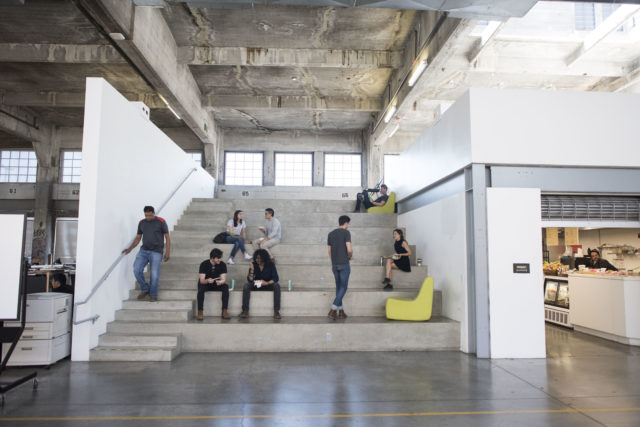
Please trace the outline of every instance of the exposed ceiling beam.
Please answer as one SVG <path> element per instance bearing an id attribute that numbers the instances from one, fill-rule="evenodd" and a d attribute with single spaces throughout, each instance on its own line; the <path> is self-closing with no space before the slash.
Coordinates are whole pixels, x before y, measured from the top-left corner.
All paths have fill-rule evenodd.
<path id="1" fill-rule="evenodd" d="M 0 130 L 30 142 L 48 142 L 51 136 L 52 128 L 49 124 L 45 123 L 29 111 L 19 107 L 6 105 L 0 103 Z"/>
<path id="2" fill-rule="evenodd" d="M 628 88 L 637 84 L 640 83 L 640 58 L 637 58 L 629 68 L 629 71 L 622 76 L 612 81 L 604 82 L 591 89 L 595 91 L 616 92 L 623 92 Z"/>
<path id="3" fill-rule="evenodd" d="M 498 33 L 502 28 L 506 21 L 501 22 L 499 21 L 490 21 L 486 28 L 476 42 L 467 56 L 468 62 L 473 63 L 477 59 L 484 50 L 489 43 Z"/>
<path id="4" fill-rule="evenodd" d="M 0 62 L 32 62 L 55 63 L 125 63 L 125 61 L 115 48 L 109 45 L 83 45 L 61 44 L 31 44 L 9 43 L 0 43 Z"/>
<path id="5" fill-rule="evenodd" d="M 566 58 L 567 65 L 571 65 L 604 39 L 611 33 L 618 29 L 624 22 L 630 18 L 640 10 L 640 7 L 636 5 L 621 5 L 608 17 L 599 25 L 586 36 L 582 44 Z"/>
<path id="6" fill-rule="evenodd" d="M 382 108 L 382 100 L 371 98 L 331 97 L 301 96 L 262 96 L 228 95 L 209 95 L 204 97 L 203 104 L 210 108 L 258 109 L 285 109 L 308 110 L 333 110 L 356 111 L 380 111 Z"/>
<path id="7" fill-rule="evenodd" d="M 178 62 L 182 64 L 195 65 L 217 65 L 234 66 L 238 65 L 253 66 L 309 67 L 322 67 L 361 69 L 386 68 L 398 68 L 401 63 L 401 53 L 390 51 L 364 50 L 320 49 L 255 48 L 239 47 L 204 47 L 188 46 L 178 48 Z"/>
<path id="8" fill-rule="evenodd" d="M 80 92 L 37 91 L 35 92 L 10 92 L 0 93 L 0 101 L 7 105 L 31 107 L 84 107 L 85 103 L 85 92 Z M 157 94 L 149 93 L 141 93 L 121 92 L 122 95 L 130 101 L 142 102 L 150 108 L 166 108 L 166 105 Z"/>

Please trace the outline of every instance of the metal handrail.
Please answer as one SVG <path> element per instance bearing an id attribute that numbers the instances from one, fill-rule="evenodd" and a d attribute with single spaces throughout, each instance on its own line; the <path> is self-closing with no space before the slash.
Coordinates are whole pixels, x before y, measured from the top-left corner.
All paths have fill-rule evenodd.
<path id="1" fill-rule="evenodd" d="M 100 316 L 97 314 L 91 317 L 81 320 L 76 320 L 77 307 L 87 303 L 106 280 L 115 268 L 126 255 L 127 254 L 121 253 L 120 254 L 93 287 L 90 293 L 83 301 L 77 302 L 74 305 L 73 320 L 73 324 L 76 325 L 89 321 L 95 322 Z M 199 169 L 193 167 L 185 177 L 156 211 L 159 213 L 173 197 L 191 175 Z"/>

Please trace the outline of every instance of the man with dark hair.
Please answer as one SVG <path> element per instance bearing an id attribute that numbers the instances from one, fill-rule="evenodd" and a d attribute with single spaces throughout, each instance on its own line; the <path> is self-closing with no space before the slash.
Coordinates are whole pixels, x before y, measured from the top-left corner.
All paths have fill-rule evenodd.
<path id="1" fill-rule="evenodd" d="M 388 188 L 386 184 L 382 184 L 380 187 L 381 196 L 374 200 L 371 200 L 371 193 L 377 192 L 377 189 L 365 189 L 362 193 L 358 193 L 357 197 L 356 206 L 354 212 L 360 212 L 360 207 L 362 203 L 366 209 L 375 206 L 384 206 L 388 199 Z"/>
<path id="2" fill-rule="evenodd" d="M 210 253 L 210 258 L 204 261 L 200 264 L 199 271 L 197 302 L 197 314 L 196 319 L 200 321 L 204 319 L 203 310 L 205 292 L 213 291 L 222 292 L 222 312 L 221 317 L 224 319 L 231 319 L 228 313 L 229 291 L 229 287 L 226 283 L 227 269 L 226 265 L 222 260 L 223 253 L 219 248 L 214 248 Z"/>
<path id="3" fill-rule="evenodd" d="M 54 273 L 51 279 L 51 291 L 54 292 L 73 294 L 74 292 L 73 287 L 66 284 L 66 278 L 65 274 L 61 273 Z"/>
<path id="4" fill-rule="evenodd" d="M 349 260 L 353 258 L 353 253 L 350 232 L 347 230 L 351 219 L 345 215 L 339 217 L 339 227 L 328 234 L 328 253 L 331 260 L 333 272 L 336 284 L 336 296 L 327 317 L 334 319 L 344 319 L 348 317 L 344 311 L 342 304 L 342 300 L 347 291 L 348 284 L 350 273 L 350 267 Z"/>
<path id="5" fill-rule="evenodd" d="M 265 249 L 273 259 L 269 249 L 280 243 L 281 237 L 281 225 L 278 219 L 274 217 L 274 210 L 268 207 L 265 211 L 266 227 L 258 227 L 266 236 L 253 242 L 257 245 L 257 249 Z"/>
<path id="6" fill-rule="evenodd" d="M 618 271 L 618 269 L 614 266 L 607 260 L 600 257 L 600 252 L 596 249 L 591 249 L 589 253 L 590 257 L 590 260 L 587 267 L 596 269 L 603 268 L 614 271 Z"/>
<path id="7" fill-rule="evenodd" d="M 138 225 L 137 234 L 131 245 L 122 252 L 127 255 L 137 246 L 141 239 L 143 243 L 141 248 L 136 257 L 133 268 L 135 277 L 140 286 L 140 293 L 137 299 L 142 300 L 148 297 L 150 301 L 157 301 L 160 266 L 163 259 L 166 263 L 170 257 L 170 240 L 168 227 L 164 219 L 155 215 L 155 209 L 151 206 L 145 206 L 144 209 L 145 218 L 139 221 Z M 148 263 L 150 266 L 150 284 L 146 282 L 143 271 Z M 166 241 L 166 251 L 164 251 L 165 239 Z"/>

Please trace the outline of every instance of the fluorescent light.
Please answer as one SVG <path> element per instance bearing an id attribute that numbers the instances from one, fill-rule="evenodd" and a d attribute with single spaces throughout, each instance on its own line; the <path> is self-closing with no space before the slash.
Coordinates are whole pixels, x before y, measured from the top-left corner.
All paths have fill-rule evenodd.
<path id="1" fill-rule="evenodd" d="M 387 112 L 384 117 L 384 122 L 387 123 L 388 123 L 396 111 L 396 107 L 395 103 L 391 105 L 387 111 Z"/>
<path id="2" fill-rule="evenodd" d="M 400 126 L 400 123 L 396 123 L 394 127 L 389 133 L 389 138 L 393 137 L 393 136 L 398 130 Z"/>
<path id="3" fill-rule="evenodd" d="M 408 84 L 411 88 L 412 87 L 420 76 L 427 66 L 427 60 L 423 60 L 418 63 L 418 64 L 413 71 L 409 79 Z"/>
<path id="4" fill-rule="evenodd" d="M 175 116 L 178 120 L 181 120 L 181 118 L 177 113 L 169 104 L 162 94 L 158 93 L 159 98 L 164 102 L 167 107 Z"/>
<path id="5" fill-rule="evenodd" d="M 115 41 L 121 41 L 126 39 L 122 33 L 109 33 L 110 38 Z"/>

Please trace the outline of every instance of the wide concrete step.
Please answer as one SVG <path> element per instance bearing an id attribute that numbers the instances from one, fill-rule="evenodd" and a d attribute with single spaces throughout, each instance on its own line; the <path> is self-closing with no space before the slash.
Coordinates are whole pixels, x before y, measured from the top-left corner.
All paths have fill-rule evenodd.
<path id="1" fill-rule="evenodd" d="M 115 312 L 115 321 L 147 322 L 156 322 L 160 321 L 169 322 L 184 322 L 189 320 L 193 314 L 193 308 L 187 309 L 176 309 L 172 310 L 168 309 L 164 310 L 158 309 L 122 309 Z M 152 305 L 158 303 L 152 303 L 148 302 L 146 303 Z"/>
<path id="2" fill-rule="evenodd" d="M 335 321 L 324 316 L 312 317 L 284 316 L 280 321 L 269 317 L 252 316 L 248 319 L 233 318 L 228 320 L 221 319 L 217 316 L 206 317 L 204 321 L 191 320 L 185 323 L 155 323 L 141 324 L 137 322 L 112 322 L 107 326 L 108 333 L 129 333 L 142 327 L 150 333 L 181 333 L 183 338 L 183 352 L 311 352 L 334 351 L 415 351 L 438 350 L 458 350 L 460 346 L 460 323 L 441 317 L 434 317 L 428 322 L 413 322 L 393 321 L 378 317 L 365 317 L 351 316 L 344 320 Z"/>
<path id="3" fill-rule="evenodd" d="M 154 362 L 167 362 L 171 361 L 180 354 L 180 350 L 174 347 L 160 348 L 138 348 L 122 347 L 98 346 L 90 351 L 90 361 L 95 362 L 101 361 L 108 362 L 114 362 L 118 361 L 129 362 Z"/>
<path id="4" fill-rule="evenodd" d="M 136 299 L 136 298 L 140 291 L 135 291 L 135 297 L 129 300 L 123 301 L 122 309 L 133 310 L 149 310 L 153 311 L 162 310 L 193 310 L 193 300 L 189 298 L 166 300 L 160 299 L 157 301 L 152 303 L 144 300 L 141 301 Z"/>
<path id="5" fill-rule="evenodd" d="M 354 210 L 355 206 L 355 196 L 353 200 L 338 201 L 332 200 L 267 200 L 245 199 L 236 199 L 232 201 L 224 199 L 194 199 L 189 207 L 189 212 L 209 212 L 213 209 L 218 210 L 227 209 L 231 214 L 236 210 L 241 210 L 245 212 L 258 212 L 263 213 L 266 208 L 272 208 L 276 212 L 276 216 L 285 213 L 332 212 L 349 212 Z"/>
<path id="6" fill-rule="evenodd" d="M 180 349 L 181 345 L 181 334 L 157 335 L 125 334 L 104 334 L 99 337 L 99 346 L 108 347 L 122 347 L 145 348 L 170 348 L 175 347 Z"/>
<path id="7" fill-rule="evenodd" d="M 215 213 L 191 213 L 188 209 L 180 218 L 175 228 L 177 230 L 193 230 L 211 232 L 214 230 L 224 230 L 230 217 L 225 216 Z M 338 227 L 338 219 L 343 213 L 302 213 L 298 215 L 292 214 L 276 215 L 281 224 L 282 228 L 291 227 L 321 227 L 334 228 Z M 395 227 L 397 224 L 397 218 L 396 214 L 380 214 L 352 213 L 348 215 L 351 219 L 350 228 L 367 227 L 373 226 L 378 227 Z M 244 218 L 249 227 L 265 226 L 264 213 L 254 213 L 248 212 Z"/>

